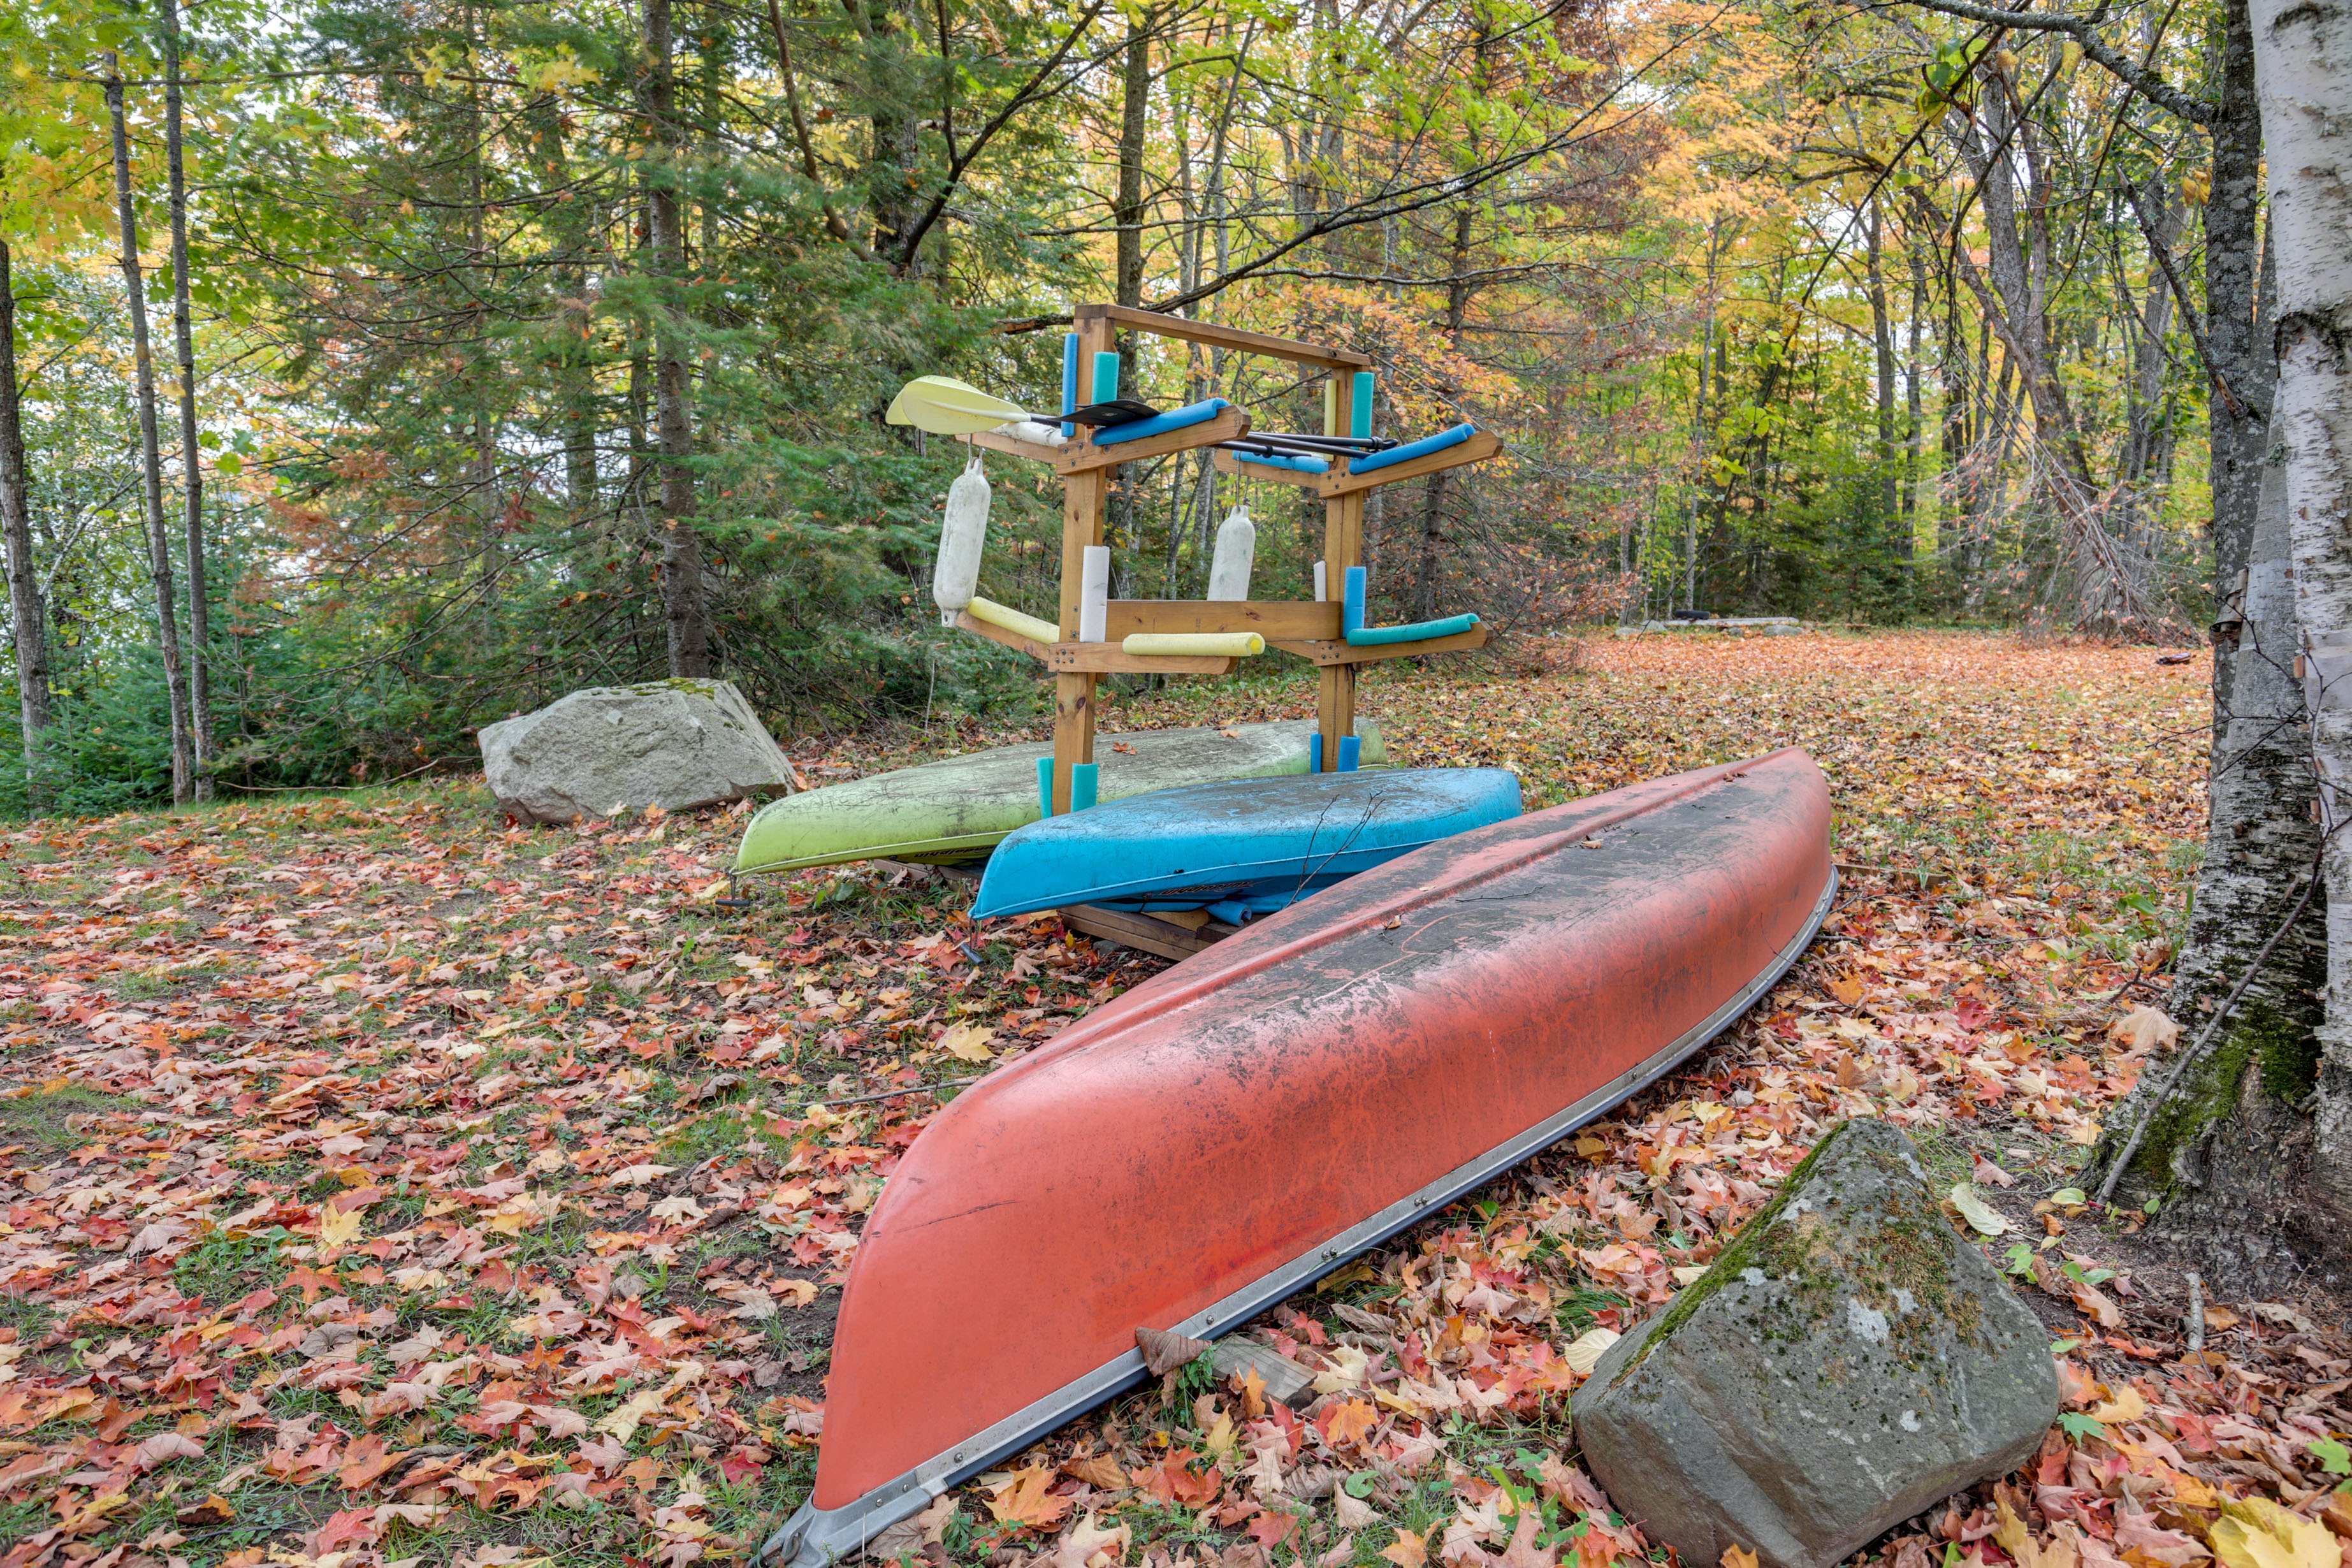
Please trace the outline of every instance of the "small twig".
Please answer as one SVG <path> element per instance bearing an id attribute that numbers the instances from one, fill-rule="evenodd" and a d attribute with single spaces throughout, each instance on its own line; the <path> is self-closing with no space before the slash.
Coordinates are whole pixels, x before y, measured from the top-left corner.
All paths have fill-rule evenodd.
<path id="1" fill-rule="evenodd" d="M 950 1088 L 965 1087 L 982 1080 L 975 1077 L 963 1079 L 906 1087 L 873 1094 L 834 1099 L 820 1099 L 784 1108 L 788 1110 L 808 1110 L 822 1106 L 837 1106 L 862 1103 Z"/>
<path id="2" fill-rule="evenodd" d="M 2263 969 L 2275 946 L 2300 918 L 2320 881 L 2321 861 L 2315 856 L 2305 878 L 2304 889 L 2284 921 L 2272 933 L 2194 1043 L 2179 1056 L 2169 1075 L 2147 1101 L 2131 1134 L 2111 1165 L 2097 1194 L 2096 1202 L 2105 1207 L 2137 1152 L 2158 1109 L 2167 1102 L 2188 1070 L 2216 1036 L 2243 993 Z"/>
<path id="3" fill-rule="evenodd" d="M 2197 1353 L 2203 1349 L 2205 1330 L 2201 1278 L 2196 1270 L 2186 1271 L 2188 1296 L 2188 1310 L 2185 1322 L 2188 1353 Z"/>

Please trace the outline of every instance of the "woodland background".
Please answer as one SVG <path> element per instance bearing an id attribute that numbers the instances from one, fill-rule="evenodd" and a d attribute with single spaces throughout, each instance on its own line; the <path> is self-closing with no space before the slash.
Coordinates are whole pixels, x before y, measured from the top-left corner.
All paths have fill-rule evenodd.
<path id="1" fill-rule="evenodd" d="M 2230 100 L 2221 5 L 2115 7 L 2074 32 L 2017 33 L 1927 9 L 1591 0 L 811 0 L 614 5 L 206 0 L 184 10 L 26 0 L 0 13 L 0 241 L 13 304 L 0 419 L 22 752 L 0 761 L 0 812 L 102 810 L 171 795 L 375 781 L 473 763 L 472 728 L 581 687 L 677 672 L 728 675 L 784 735 L 955 711 L 1018 718 L 1041 700 L 1014 656 L 940 630 L 924 595 L 942 494 L 963 453 L 881 421 L 906 377 L 943 371 L 1044 406 L 1058 391 L 1059 324 L 1074 302 L 1107 299 L 1369 350 L 1382 367 L 1376 429 L 1407 438 L 1468 418 L 1506 437 L 1507 461 L 1375 492 L 1367 542 L 1382 615 L 1476 609 L 1515 637 L 1703 609 L 1878 623 L 2005 622 L 2169 640 L 2206 620 L 2212 559 L 2205 333 L 2210 132 L 2179 107 Z M 1220 479 L 1193 454 L 1128 469 L 1111 516 L 1121 595 L 1197 595 L 1217 518 L 1245 500 L 1260 523 L 1259 596 L 1304 595 L 1314 547 L 1294 492 Z M 1143 342 L 1127 356 L 1134 395 L 1234 398 L 1267 428 L 1310 428 L 1320 398 L 1272 362 Z M 1050 599 L 1058 500 L 1049 482 L 1000 458 L 985 594 L 1032 609 Z"/>

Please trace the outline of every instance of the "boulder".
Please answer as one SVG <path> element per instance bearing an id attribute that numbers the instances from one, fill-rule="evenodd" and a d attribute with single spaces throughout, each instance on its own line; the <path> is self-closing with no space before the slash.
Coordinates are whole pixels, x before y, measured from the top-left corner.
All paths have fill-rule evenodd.
<path id="1" fill-rule="evenodd" d="M 570 822 L 653 806 L 681 810 L 790 790 L 791 764 L 734 685 L 723 680 L 674 679 L 624 687 L 583 689 L 530 713 L 481 727 L 478 735 L 488 784 L 505 811 L 523 821 Z"/>
<path id="2" fill-rule="evenodd" d="M 1754 1552 L 1769 1568 L 1830 1568 L 1885 1531 L 1981 1479 L 2009 1472 L 2033 1452 L 2059 1411 L 2059 1384 L 2047 1332 L 1978 1247 L 1946 1222 L 1907 1138 L 1889 1124 L 1862 1118 L 1834 1127 L 1701 1279 L 1603 1354 L 1573 1401 L 1574 1429 L 1586 1463 L 1619 1509 L 1690 1564 L 1713 1566 L 1734 1545 Z"/>

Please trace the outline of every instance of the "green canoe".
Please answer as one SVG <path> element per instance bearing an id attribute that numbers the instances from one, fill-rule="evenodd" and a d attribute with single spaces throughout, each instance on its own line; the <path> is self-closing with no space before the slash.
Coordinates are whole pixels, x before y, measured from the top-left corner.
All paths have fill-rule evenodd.
<path id="1" fill-rule="evenodd" d="M 941 863 L 983 856 L 1011 831 L 1040 818 L 1036 760 L 1051 753 L 1048 743 L 1001 747 L 803 792 L 770 802 L 749 823 L 735 862 L 737 872 L 780 871 L 876 858 Z M 1165 789 L 1250 777 L 1305 773 L 1313 723 L 1284 721 L 1097 736 L 1097 799 L 1104 802 Z M 1385 766 L 1385 752 L 1376 721 L 1359 721 L 1364 765 Z"/>

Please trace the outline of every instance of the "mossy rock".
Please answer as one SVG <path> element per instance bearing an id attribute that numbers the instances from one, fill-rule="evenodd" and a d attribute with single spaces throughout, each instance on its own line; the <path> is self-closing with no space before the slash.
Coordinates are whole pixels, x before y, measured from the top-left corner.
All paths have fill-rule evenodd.
<path id="1" fill-rule="evenodd" d="M 506 812 L 522 821 L 568 822 L 646 809 L 682 810 L 788 791 L 791 765 L 736 687 L 724 680 L 675 679 L 575 691 L 540 710 L 483 727 L 479 733 L 487 781 Z"/>
<path id="2" fill-rule="evenodd" d="M 1753 1551 L 1771 1568 L 1829 1568 L 1887 1529 L 1978 1480 L 2008 1472 L 2032 1453 L 2058 1413 L 2059 1385 L 2045 1331 L 1975 1243 L 1947 1224 L 1907 1138 L 1885 1121 L 1859 1119 L 1834 1127 L 1707 1271 L 1671 1305 L 1610 1349 L 1573 1401 L 1576 1435 L 1587 1463 L 1618 1507 L 1690 1563 L 1715 1564 L 1732 1545 Z"/>

